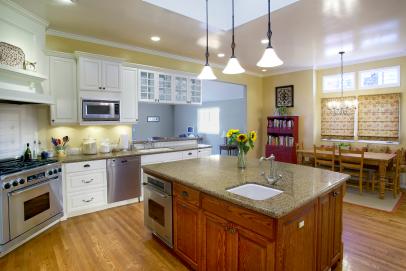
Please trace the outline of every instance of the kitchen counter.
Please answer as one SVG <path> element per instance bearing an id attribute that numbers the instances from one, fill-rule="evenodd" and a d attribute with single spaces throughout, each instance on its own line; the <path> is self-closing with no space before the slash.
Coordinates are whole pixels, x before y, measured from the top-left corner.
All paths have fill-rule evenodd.
<path id="1" fill-rule="evenodd" d="M 270 199 L 258 201 L 254 200 L 231 193 L 225 190 L 247 183 L 255 183 L 269 186 L 264 177 L 260 176 L 261 169 L 258 160 L 254 159 L 248 159 L 247 169 L 241 170 L 237 168 L 237 161 L 235 157 L 212 156 L 208 158 L 194 159 L 167 163 L 148 165 L 143 167 L 145 173 L 183 184 L 205 193 L 266 215 L 275 218 L 279 218 L 312 201 L 319 197 L 323 194 L 343 184 L 350 177 L 348 175 L 315 168 L 291 164 L 281 163 L 275 162 L 278 169 L 277 173 L 282 175 L 282 180 L 270 187 L 284 191 L 285 192 Z M 264 161 L 264 168 L 265 172 L 269 173 L 269 163 Z"/>
<path id="2" fill-rule="evenodd" d="M 201 137 L 159 137 L 161 138 L 151 140 L 147 140 L 133 141 L 133 144 L 140 144 L 149 143 L 166 142 L 181 141 L 185 141 L 196 140 L 196 141 L 204 139 Z"/>
<path id="3" fill-rule="evenodd" d="M 77 155 L 69 155 L 65 157 L 58 158 L 59 161 L 63 163 L 69 163 L 86 161 L 97 160 L 107 159 L 138 155 L 148 155 L 152 154 L 165 153 L 183 151 L 200 149 L 211 148 L 211 145 L 201 144 L 193 145 L 189 145 L 179 146 L 167 147 L 166 150 L 162 150 L 162 148 L 156 148 L 157 150 L 146 153 L 139 150 L 125 151 L 106 153 L 107 154 L 100 153 L 93 155 L 87 155 L 83 154 Z"/>

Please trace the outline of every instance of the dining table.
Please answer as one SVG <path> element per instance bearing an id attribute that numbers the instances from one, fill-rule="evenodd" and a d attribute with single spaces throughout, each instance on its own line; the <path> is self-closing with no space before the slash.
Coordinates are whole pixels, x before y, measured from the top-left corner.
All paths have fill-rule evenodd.
<path id="1" fill-rule="evenodd" d="M 379 198 L 384 200 L 385 194 L 385 188 L 386 172 L 389 165 L 391 165 L 396 157 L 396 153 L 386 153 L 368 152 L 364 152 L 364 165 L 373 166 L 378 169 L 379 179 Z M 305 158 L 305 157 L 312 158 L 314 157 L 314 149 L 313 148 L 309 149 L 297 149 L 298 159 L 298 164 L 301 164 Z M 339 154 L 338 149 L 335 153 L 338 162 Z M 318 151 L 318 153 L 323 153 L 323 151 Z M 344 154 L 350 156 L 353 154 Z"/>

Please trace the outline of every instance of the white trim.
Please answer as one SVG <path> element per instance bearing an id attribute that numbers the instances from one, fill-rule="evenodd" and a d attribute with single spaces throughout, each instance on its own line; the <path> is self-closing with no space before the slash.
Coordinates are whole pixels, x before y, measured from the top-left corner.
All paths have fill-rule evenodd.
<path id="1" fill-rule="evenodd" d="M 121 62 L 121 63 L 125 62 L 125 59 L 121 58 L 114 57 L 103 55 L 96 54 L 85 52 L 79 51 L 75 51 L 74 54 L 77 58 L 81 57 L 85 57 L 101 59 L 116 62 Z"/>
<path id="2" fill-rule="evenodd" d="M 0 0 L 3 3 L 8 6 L 12 8 L 19 13 L 24 16 L 34 20 L 44 26 L 47 27 L 49 26 L 49 22 L 29 11 L 18 4 L 9 0 Z"/>
<path id="3" fill-rule="evenodd" d="M 57 51 L 49 50 L 44 50 L 44 54 L 48 56 L 59 57 L 65 58 L 72 59 L 76 60 L 76 58 L 74 54 Z"/>
<path id="4" fill-rule="evenodd" d="M 176 60 L 188 62 L 203 65 L 206 63 L 202 60 L 182 56 L 170 53 L 145 48 L 131 45 L 112 41 L 105 40 L 93 37 L 64 32 L 52 29 L 48 29 L 46 32 L 47 35 L 60 37 L 82 41 L 87 42 L 123 49 L 133 51 L 159 56 Z M 256 72 L 247 71 L 246 74 L 258 77 L 264 77 L 264 74 L 254 73 Z M 226 66 L 214 63 L 210 63 L 212 67 L 220 69 L 224 69 Z"/>

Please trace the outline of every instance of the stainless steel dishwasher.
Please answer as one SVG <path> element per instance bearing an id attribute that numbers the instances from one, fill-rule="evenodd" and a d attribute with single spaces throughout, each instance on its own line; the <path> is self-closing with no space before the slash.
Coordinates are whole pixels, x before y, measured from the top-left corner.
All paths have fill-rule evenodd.
<path id="1" fill-rule="evenodd" d="M 108 203 L 111 203 L 131 199 L 138 198 L 138 201 L 141 194 L 141 161 L 140 156 L 131 156 L 127 157 L 108 159 L 107 161 L 108 195 Z"/>

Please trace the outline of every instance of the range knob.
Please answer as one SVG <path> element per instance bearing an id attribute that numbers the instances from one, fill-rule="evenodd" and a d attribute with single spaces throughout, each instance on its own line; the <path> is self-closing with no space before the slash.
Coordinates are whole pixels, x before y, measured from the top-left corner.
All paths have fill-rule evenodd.
<path id="1" fill-rule="evenodd" d="M 18 186 L 19 182 L 16 180 L 15 179 L 12 183 L 12 185 L 15 186 L 13 187 Z"/>
<path id="2" fill-rule="evenodd" d="M 57 174 L 58 172 L 57 168 L 56 170 L 55 168 L 53 171 L 54 174 Z"/>
<path id="3" fill-rule="evenodd" d="M 9 183 L 5 183 L 3 187 L 5 188 L 3 189 L 10 189 L 11 188 L 11 184 Z"/>
<path id="4" fill-rule="evenodd" d="M 58 168 L 58 172 L 62 172 L 62 168 Z"/>
<path id="5" fill-rule="evenodd" d="M 21 178 L 17 181 L 19 181 L 19 185 L 20 183 L 21 185 L 25 183 L 25 179 Z"/>
<path id="6" fill-rule="evenodd" d="M 48 172 L 48 175 L 52 175 L 53 173 L 52 169 L 51 171 L 50 169 Z"/>

